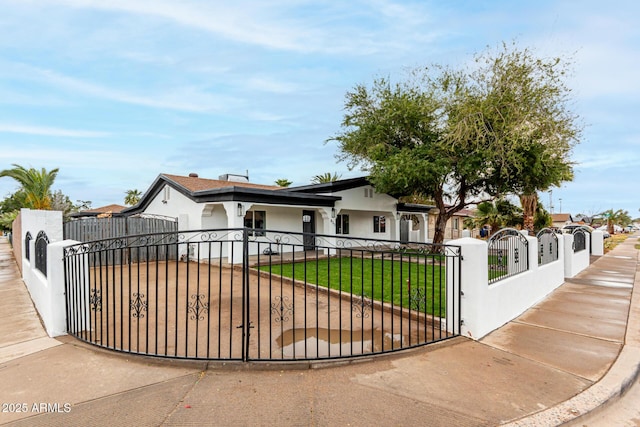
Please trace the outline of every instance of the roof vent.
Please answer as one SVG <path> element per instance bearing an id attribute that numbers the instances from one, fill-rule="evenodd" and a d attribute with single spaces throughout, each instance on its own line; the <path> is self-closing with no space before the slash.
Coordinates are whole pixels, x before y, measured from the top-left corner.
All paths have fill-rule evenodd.
<path id="1" fill-rule="evenodd" d="M 241 182 L 249 182 L 249 178 L 247 173 L 247 175 L 229 174 L 222 174 L 224 175 L 220 175 L 218 179 L 222 181 Z"/>
<path id="2" fill-rule="evenodd" d="M 196 173 L 192 173 L 194 172 L 190 173 L 189 173 L 188 177 L 189 175 L 189 177 L 198 178 L 198 174 Z"/>

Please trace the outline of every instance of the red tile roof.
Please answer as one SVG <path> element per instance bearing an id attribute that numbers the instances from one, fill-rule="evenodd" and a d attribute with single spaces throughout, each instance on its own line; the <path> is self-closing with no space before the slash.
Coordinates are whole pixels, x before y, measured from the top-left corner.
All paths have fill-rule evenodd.
<path id="1" fill-rule="evenodd" d="M 163 176 L 189 190 L 195 192 L 221 188 L 236 187 L 243 187 L 270 190 L 278 190 L 284 188 L 279 186 L 271 185 L 255 184 L 253 183 L 207 179 L 198 177 L 182 176 L 167 174 L 162 174 Z"/>
<path id="2" fill-rule="evenodd" d="M 560 213 L 556 214 L 552 214 L 552 221 L 555 222 L 572 221 L 572 218 L 570 214 L 566 213 Z"/>
<path id="3" fill-rule="evenodd" d="M 118 213 L 125 209 L 127 207 L 122 205 L 114 204 L 113 204 L 105 206 L 82 211 L 80 212 L 84 214 L 89 213 Z"/>

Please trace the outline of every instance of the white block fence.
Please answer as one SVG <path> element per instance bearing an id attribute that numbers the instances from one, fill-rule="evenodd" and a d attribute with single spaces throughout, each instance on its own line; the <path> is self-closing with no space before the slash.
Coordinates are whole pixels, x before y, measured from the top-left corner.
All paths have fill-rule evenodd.
<path id="1" fill-rule="evenodd" d="M 13 240 L 20 239 L 22 243 L 22 268 L 23 279 L 49 336 L 58 336 L 66 333 L 66 313 L 64 295 L 64 276 L 62 258 L 62 247 L 61 242 L 63 238 L 62 219 L 62 212 L 21 209 L 20 215 L 22 223 L 21 236 L 13 236 Z M 37 257 L 36 246 L 39 239 L 47 240 L 46 272 L 37 268 Z M 28 234 L 31 239 L 26 239 Z"/>
<path id="2" fill-rule="evenodd" d="M 543 299 L 564 282 L 565 278 L 573 277 L 588 266 L 590 261 L 590 248 L 589 234 L 587 233 L 586 249 L 578 252 L 573 251 L 574 236 L 570 234 L 558 235 L 558 260 L 538 266 L 538 238 L 525 236 L 528 242 L 528 271 L 489 284 L 488 249 L 487 242 L 471 238 L 464 238 L 447 242 L 461 247 L 462 257 L 459 281 L 448 282 L 452 287 L 447 294 L 454 295 L 459 286 L 461 293 L 460 304 L 448 300 L 448 318 L 461 319 L 461 335 L 477 340 L 512 320 Z M 601 246 L 592 252 L 601 252 L 603 239 L 601 231 L 594 231 L 592 240 Z"/>

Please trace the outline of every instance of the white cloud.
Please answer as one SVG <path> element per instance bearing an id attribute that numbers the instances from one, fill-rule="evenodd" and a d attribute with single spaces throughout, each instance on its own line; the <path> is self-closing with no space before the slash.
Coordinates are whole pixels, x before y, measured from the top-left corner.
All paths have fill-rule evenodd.
<path id="1" fill-rule="evenodd" d="M 384 0 L 373 3 L 364 1 L 353 4 L 310 2 L 239 0 L 232 3 L 192 0 L 184 0 L 180 2 L 165 0 L 115 0 L 105 1 L 83 0 L 32 0 L 31 4 L 39 6 L 48 5 L 135 15 L 167 21 L 189 29 L 209 33 L 221 39 L 272 50 L 307 54 L 312 53 L 345 54 L 364 56 L 392 47 L 399 50 L 409 49 L 409 40 L 432 41 L 440 31 L 435 31 L 425 18 L 427 6 L 418 2 L 408 5 Z"/>
<path id="2" fill-rule="evenodd" d="M 616 149 L 617 150 L 603 151 L 591 151 L 580 153 L 576 156 L 576 160 L 577 164 L 575 168 L 577 170 L 592 170 L 590 169 L 602 170 L 611 168 L 622 169 L 626 168 L 635 169 L 640 162 L 640 154 L 634 152 L 630 152 L 626 150 Z"/>
<path id="3" fill-rule="evenodd" d="M 81 130 L 67 129 L 53 127 L 12 124 L 0 123 L 0 132 L 43 136 L 60 137 L 83 138 L 101 138 L 110 136 L 111 134 L 107 132 Z"/>
<path id="4" fill-rule="evenodd" d="M 206 2 L 190 1 L 176 2 L 160 0 L 113 0 L 101 2 L 89 0 L 48 0 L 49 3 L 66 5 L 77 8 L 86 8 L 151 16 L 171 21 L 187 27 L 213 33 L 222 37 L 240 42 L 276 49 L 296 51 L 308 51 L 313 44 L 308 43 L 314 39 L 309 31 L 296 26 L 293 22 L 284 22 L 269 16 L 274 8 L 272 4 L 259 2 L 250 2 L 241 7 L 236 3 L 229 5 L 223 2 Z"/>
<path id="5" fill-rule="evenodd" d="M 270 112 L 260 111 L 251 112 L 247 113 L 248 118 L 260 121 L 272 122 L 276 122 L 288 119 L 287 117 L 282 115 L 278 115 Z"/>
<path id="6" fill-rule="evenodd" d="M 260 77 L 256 76 L 248 79 L 245 83 L 247 89 L 268 92 L 284 94 L 298 92 L 301 88 L 297 85 L 289 82 L 279 81 L 271 78 L 265 77 Z"/>
<path id="7" fill-rule="evenodd" d="M 169 87 L 161 89 L 156 89 L 156 93 L 150 94 L 133 93 L 72 77 L 47 69 L 36 68 L 25 64 L 13 63 L 5 70 L 3 74 L 12 73 L 14 78 L 19 79 L 27 78 L 71 92 L 75 94 L 94 97 L 123 103 L 155 108 L 192 112 L 209 112 L 222 111 L 232 106 L 238 106 L 237 99 L 221 95 L 214 95 L 199 87 L 193 86 L 187 86 Z"/>

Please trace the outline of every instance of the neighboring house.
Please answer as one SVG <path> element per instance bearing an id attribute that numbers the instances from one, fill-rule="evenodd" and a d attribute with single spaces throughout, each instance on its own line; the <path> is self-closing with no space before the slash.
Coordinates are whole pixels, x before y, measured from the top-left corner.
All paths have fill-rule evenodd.
<path id="1" fill-rule="evenodd" d="M 444 237 L 445 241 L 463 237 L 462 231 L 464 230 L 464 223 L 465 219 L 470 218 L 474 216 L 473 211 L 466 209 L 462 209 L 454 214 L 446 223 Z M 435 226 L 438 213 L 438 209 L 435 208 L 429 211 L 428 234 L 429 236 L 433 236 L 435 232 Z M 470 235 L 473 237 L 480 232 L 475 230 L 470 230 Z"/>
<path id="2" fill-rule="evenodd" d="M 179 230 L 224 229 L 248 228 L 288 232 L 309 233 L 304 242 L 305 249 L 312 249 L 314 245 L 313 234 L 319 234 L 337 238 L 343 236 L 388 240 L 428 242 L 427 217 L 432 206 L 399 203 L 398 199 L 387 194 L 377 193 L 365 177 L 355 178 L 298 187 L 282 187 L 251 183 L 236 176 L 224 175 L 217 180 L 201 178 L 196 174 L 185 176 L 160 174 L 142 196 L 138 204 L 121 212 L 126 215 L 145 214 L 168 216 L 178 218 Z M 257 238 L 262 235 L 257 230 Z"/>
<path id="3" fill-rule="evenodd" d="M 571 214 L 567 213 L 560 213 L 556 214 L 552 214 L 552 227 L 561 228 L 567 225 L 574 223 L 574 219 L 572 218 Z"/>
<path id="4" fill-rule="evenodd" d="M 126 206 L 116 204 L 112 204 L 106 206 L 85 210 L 71 214 L 70 217 L 76 219 L 86 217 L 101 217 L 118 216 L 123 210 L 127 208 Z"/>

